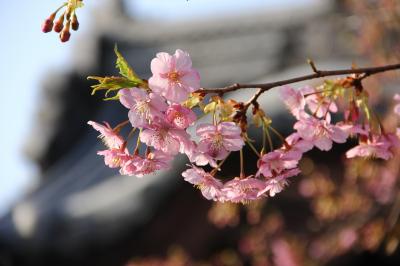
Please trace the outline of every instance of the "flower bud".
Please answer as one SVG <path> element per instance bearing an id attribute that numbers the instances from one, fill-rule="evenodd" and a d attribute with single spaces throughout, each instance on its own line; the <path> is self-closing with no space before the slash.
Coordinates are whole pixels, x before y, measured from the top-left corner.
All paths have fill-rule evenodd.
<path id="1" fill-rule="evenodd" d="M 59 17 L 59 18 L 54 25 L 53 30 L 58 33 L 60 33 L 64 27 L 64 13 L 63 15 Z"/>
<path id="2" fill-rule="evenodd" d="M 45 33 L 51 32 L 51 31 L 53 27 L 53 20 L 52 20 L 49 18 L 48 18 L 43 22 L 42 27 L 42 32 Z"/>
<path id="3" fill-rule="evenodd" d="M 66 25 L 65 26 L 61 32 L 60 34 L 60 38 L 61 42 L 67 42 L 70 38 L 71 34 L 70 33 L 70 21 L 67 21 Z"/>
<path id="4" fill-rule="evenodd" d="M 42 27 L 42 32 L 47 33 L 51 31 L 53 27 L 53 22 L 55 18 L 56 14 L 57 13 L 53 13 L 43 22 Z"/>
<path id="5" fill-rule="evenodd" d="M 70 30 L 63 30 L 60 34 L 60 38 L 61 42 L 66 42 L 70 39 L 70 35 L 71 35 L 69 31 Z"/>
<path id="6" fill-rule="evenodd" d="M 77 31 L 79 28 L 79 24 L 76 14 L 74 14 L 72 18 L 71 25 L 72 30 Z"/>

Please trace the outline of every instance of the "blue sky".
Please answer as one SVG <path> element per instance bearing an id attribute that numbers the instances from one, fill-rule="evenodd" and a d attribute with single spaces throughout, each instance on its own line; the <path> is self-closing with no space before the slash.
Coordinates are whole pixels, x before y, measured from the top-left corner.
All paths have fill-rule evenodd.
<path id="1" fill-rule="evenodd" d="M 31 1 L 25 0 L 21 1 L 9 1 L 3 11 L 0 20 L 2 27 L 0 38 L 0 72 L 2 82 L 0 88 L 3 99 L 0 105 L 0 117 L 2 122 L 0 144 L 2 149 L 0 163 L 1 168 L 0 181 L 0 214 L 4 213 L 8 206 L 34 181 L 37 172 L 36 167 L 25 158 L 22 150 L 30 131 L 33 126 L 35 113 L 40 102 L 39 97 L 39 90 L 41 82 L 45 77 L 47 71 L 54 68 L 62 70 L 68 67 L 69 57 L 72 53 L 76 36 L 72 36 L 72 42 L 65 44 L 60 43 L 56 34 L 42 34 L 41 29 L 42 21 L 64 1 L 51 0 Z M 80 13 L 82 14 L 81 19 L 82 28 L 78 34 L 86 32 L 87 19 L 83 8 Z M 89 8 L 94 4 L 88 4 Z"/>
<path id="2" fill-rule="evenodd" d="M 40 85 L 46 74 L 51 69 L 58 69 L 62 71 L 68 68 L 73 49 L 77 48 L 75 44 L 76 36 L 83 34 L 88 31 L 91 9 L 107 0 L 85 0 L 86 7 L 78 12 L 81 25 L 80 30 L 72 35 L 71 42 L 64 44 L 60 43 L 56 34 L 52 33 L 44 34 L 40 32 L 41 22 L 64 0 L 49 0 L 33 1 L 23 0 L 21 1 L 8 1 L 3 10 L 0 20 L 2 27 L 0 34 L 0 66 L 1 84 L 0 88 L 3 99 L 0 105 L 1 130 L 0 145 L 1 149 L 0 158 L 1 173 L 0 178 L 0 215 L 5 212 L 12 202 L 20 196 L 35 180 L 37 173 L 35 166 L 24 157 L 22 149 L 30 130 L 33 126 L 35 113 L 40 103 Z M 301 4 L 318 1 L 315 0 L 188 0 L 127 0 L 129 10 L 136 18 L 158 20 L 179 20 L 202 16 L 250 11 L 261 6 L 268 8 L 278 8 L 290 4 Z"/>

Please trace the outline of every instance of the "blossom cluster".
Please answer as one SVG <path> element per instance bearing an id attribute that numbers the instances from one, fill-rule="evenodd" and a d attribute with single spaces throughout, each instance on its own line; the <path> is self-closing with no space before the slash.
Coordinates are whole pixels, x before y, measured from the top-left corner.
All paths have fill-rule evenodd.
<path id="1" fill-rule="evenodd" d="M 174 157 L 179 153 L 187 156 L 191 167 L 182 173 L 183 179 L 199 188 L 204 197 L 210 200 L 225 202 L 246 202 L 277 194 L 288 184 L 289 178 L 300 174 L 299 163 L 305 153 L 314 148 L 324 151 L 332 150 L 333 143 L 345 143 L 350 136 L 358 138 L 359 144 L 345 153 L 347 158 L 360 157 L 373 157 L 387 160 L 393 157 L 393 150 L 399 146 L 399 137 L 395 134 L 387 133 L 371 114 L 367 94 L 355 84 L 356 76 L 334 81 L 328 81 L 316 88 L 309 86 L 297 89 L 287 86 L 280 87 L 281 99 L 296 120 L 293 126 L 294 132 L 285 138 L 271 125 L 271 121 L 257 103 L 253 103 L 253 113 L 254 125 L 262 128 L 263 136 L 263 146 L 259 151 L 253 144 L 247 133 L 247 110 L 249 105 L 238 103 L 233 100 L 225 101 L 219 95 L 207 98 L 200 88 L 200 77 L 198 71 L 192 67 L 192 62 L 188 53 L 177 49 L 175 54 L 159 53 L 151 62 L 152 75 L 147 82 L 139 79 L 118 52 L 120 73 L 129 79 L 113 80 L 114 87 L 116 81 L 136 86 L 117 88 L 117 95 L 110 99 L 117 99 L 128 111 L 129 122 L 132 127 L 131 133 L 126 139 L 120 135 L 120 129 L 129 123 L 121 123 L 113 129 L 108 123 L 102 124 L 90 121 L 90 125 L 99 132 L 107 148 L 97 154 L 104 156 L 105 164 L 112 168 L 119 168 L 120 174 L 140 177 L 169 168 Z M 222 165 L 231 152 L 240 152 L 241 163 L 240 174 L 228 181 L 222 181 L 219 177 Z M 245 175 L 243 168 L 244 161 L 242 148 L 247 144 L 258 155 L 257 172 L 251 175 Z M 273 149 L 270 132 L 277 135 L 281 141 L 278 149 Z M 199 123 L 199 113 L 212 116 L 211 123 Z M 138 129 L 139 133 L 133 149 L 128 145 L 133 132 Z M 345 115 L 343 120 L 333 123 L 333 117 L 337 117 L 340 107 Z M 95 77 L 101 84 L 96 87 L 107 85 L 108 79 Z M 195 135 L 189 134 L 188 127 L 195 127 Z M 400 103 L 395 108 L 395 113 L 400 114 Z M 110 86 L 106 94 L 116 89 Z M 146 145 L 145 153 L 139 148 Z M 264 139 L 268 138 L 269 150 Z M 396 94 L 395 99 L 400 101 L 400 96 Z M 213 170 L 206 171 L 207 167 Z"/>
<path id="2" fill-rule="evenodd" d="M 387 160 L 393 157 L 393 149 L 399 147 L 399 138 L 394 134 L 386 133 L 380 124 L 377 133 L 369 126 L 371 125 L 360 122 L 360 109 L 358 105 L 365 104 L 366 112 L 369 112 L 365 102 L 360 102 L 357 104 L 352 101 L 344 111 L 346 119 L 335 124 L 331 123 L 331 113 L 336 113 L 338 108 L 334 100 L 330 97 L 325 97 L 322 91 L 316 91 L 310 87 L 303 88 L 297 91 L 288 87 L 284 87 L 281 91 L 282 98 L 291 112 L 298 120 L 293 126 L 302 140 L 309 143 L 322 151 L 329 151 L 332 147 L 333 142 L 340 143 L 345 143 L 349 136 L 358 137 L 359 145 L 346 152 L 346 158 L 362 157 L 369 158 L 367 157 L 379 158 Z M 305 105 L 312 114 L 308 114 L 305 110 Z"/>

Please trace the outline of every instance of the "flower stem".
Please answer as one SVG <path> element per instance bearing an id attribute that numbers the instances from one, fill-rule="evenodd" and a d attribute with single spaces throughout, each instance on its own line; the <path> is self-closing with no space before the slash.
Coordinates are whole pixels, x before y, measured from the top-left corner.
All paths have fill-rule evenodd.
<path id="1" fill-rule="evenodd" d="M 278 136 L 282 143 L 286 146 L 288 146 L 288 145 L 284 137 L 275 129 L 271 126 L 269 126 L 269 130 L 270 128 L 271 130 L 274 134 Z"/>
<path id="2" fill-rule="evenodd" d="M 129 120 L 125 120 L 127 121 L 124 121 L 120 123 L 115 127 L 113 129 L 114 131 L 119 130 L 123 127 L 129 123 Z"/>
<path id="3" fill-rule="evenodd" d="M 255 154 L 259 157 L 262 156 L 260 154 L 254 146 L 249 140 L 247 140 L 245 141 Z"/>
<path id="4" fill-rule="evenodd" d="M 262 129 L 263 133 L 262 140 L 262 151 L 265 151 L 266 147 L 266 138 L 265 129 L 266 131 L 265 126 L 265 125 L 266 124 L 262 123 Z"/>
<path id="5" fill-rule="evenodd" d="M 218 166 L 214 168 L 210 173 L 210 174 L 214 176 L 215 173 L 220 170 L 220 169 L 227 159 L 231 153 L 230 153 L 217 165 Z"/>
<path id="6" fill-rule="evenodd" d="M 134 133 L 137 129 L 138 128 L 132 128 L 128 135 L 127 139 L 129 140 L 133 135 Z"/>
<path id="7" fill-rule="evenodd" d="M 244 160 L 243 153 L 243 149 L 241 149 L 240 152 L 240 178 L 246 177 L 245 176 L 244 169 Z"/>
<path id="8" fill-rule="evenodd" d="M 140 146 L 140 142 L 141 144 L 140 139 L 140 135 L 142 131 L 142 127 L 141 129 L 140 127 L 139 132 L 137 136 L 136 146 L 134 152 L 135 150 L 135 153 L 139 150 Z"/>
<path id="9" fill-rule="evenodd" d="M 273 143 L 270 135 L 268 125 L 265 129 L 264 134 L 267 137 L 270 150 L 271 152 L 274 148 L 273 147 Z"/>

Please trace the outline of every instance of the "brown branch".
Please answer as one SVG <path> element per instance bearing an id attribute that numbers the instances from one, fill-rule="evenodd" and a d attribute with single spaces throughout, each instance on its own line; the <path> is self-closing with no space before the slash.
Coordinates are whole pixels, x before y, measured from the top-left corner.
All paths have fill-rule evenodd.
<path id="1" fill-rule="evenodd" d="M 260 95 L 265 92 L 275 87 L 281 86 L 307 80 L 330 76 L 346 75 L 353 74 L 364 74 L 359 79 L 363 79 L 371 75 L 379 73 L 393 70 L 400 69 L 400 63 L 398 64 L 387 65 L 378 67 L 371 67 L 351 69 L 333 70 L 317 70 L 314 63 L 310 59 L 309 63 L 315 73 L 307 75 L 273 82 L 257 84 L 240 84 L 236 83 L 229 86 L 224 87 L 220 88 L 203 88 L 195 92 L 207 94 L 214 93 L 222 95 L 229 92 L 235 91 L 241 89 L 254 88 L 258 88 L 258 90 L 248 102 L 246 102 L 245 107 L 247 109 L 249 105 L 255 103 Z"/>

